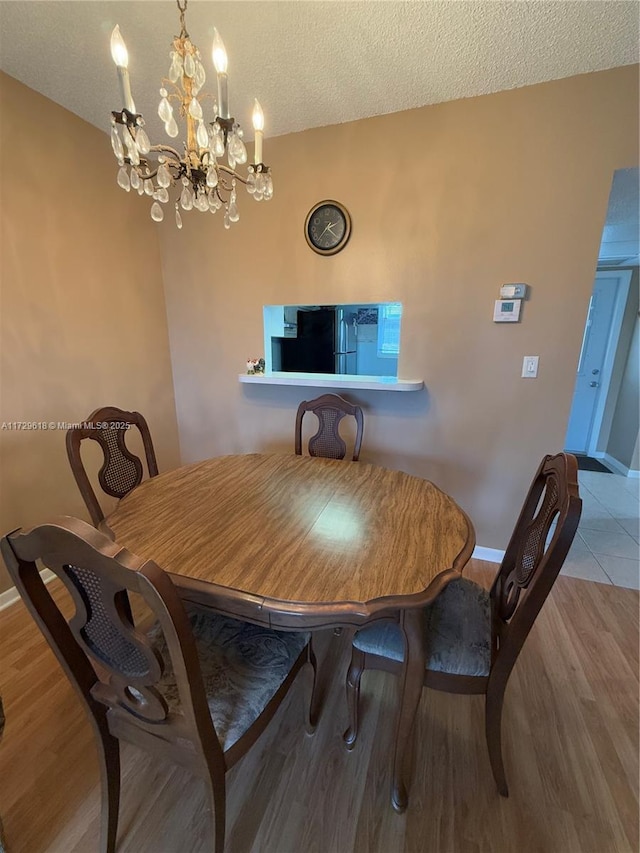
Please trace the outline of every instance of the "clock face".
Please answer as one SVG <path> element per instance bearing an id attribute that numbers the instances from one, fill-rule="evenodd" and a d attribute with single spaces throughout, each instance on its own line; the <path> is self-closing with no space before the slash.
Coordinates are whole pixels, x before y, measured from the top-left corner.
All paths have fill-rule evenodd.
<path id="1" fill-rule="evenodd" d="M 308 214 L 305 225 L 305 236 L 310 247 L 320 254 L 328 255 L 337 253 L 345 246 L 349 238 L 351 230 L 351 218 L 345 207 L 338 202 L 327 200 L 315 205 Z"/>

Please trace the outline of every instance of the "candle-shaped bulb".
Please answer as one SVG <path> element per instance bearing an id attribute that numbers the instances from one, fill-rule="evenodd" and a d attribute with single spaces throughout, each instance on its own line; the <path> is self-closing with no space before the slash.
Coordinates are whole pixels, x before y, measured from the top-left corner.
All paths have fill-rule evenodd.
<path id="1" fill-rule="evenodd" d="M 122 68 L 128 68 L 128 52 L 126 46 L 119 29 L 119 25 L 116 25 L 112 32 L 110 45 L 112 58 L 117 67 Z"/>
<path id="2" fill-rule="evenodd" d="M 132 113 L 136 112 L 131 90 L 128 69 L 128 51 L 117 24 L 111 34 L 111 54 L 117 69 L 123 101 L 127 110 Z"/>
<path id="3" fill-rule="evenodd" d="M 228 65 L 227 54 L 224 45 L 219 33 L 215 27 L 212 50 L 212 57 L 215 69 L 218 74 L 225 74 L 227 71 L 227 63 Z"/>
<path id="4" fill-rule="evenodd" d="M 264 114 L 260 104 L 256 98 L 254 101 L 254 107 L 252 117 L 253 127 L 255 131 L 264 131 Z"/>
<path id="5" fill-rule="evenodd" d="M 212 50 L 212 58 L 217 74 L 218 98 L 218 103 L 220 111 L 220 117 L 224 119 L 229 119 L 228 92 L 227 63 L 227 55 L 221 38 L 216 28 L 214 28 L 214 34 Z"/>
<path id="6" fill-rule="evenodd" d="M 254 144 L 254 163 L 257 165 L 262 163 L 263 155 L 263 141 L 264 115 L 261 107 L 257 99 L 254 102 L 254 106 L 252 118 L 255 133 Z"/>

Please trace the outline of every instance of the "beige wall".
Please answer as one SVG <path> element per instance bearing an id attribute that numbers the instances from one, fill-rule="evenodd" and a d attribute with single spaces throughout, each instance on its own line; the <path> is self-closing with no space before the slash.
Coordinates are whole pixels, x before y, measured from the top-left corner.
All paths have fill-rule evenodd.
<path id="1" fill-rule="evenodd" d="M 102 404 L 141 410 L 149 421 L 161 470 L 178 464 L 178 439 L 157 235 L 145 200 L 131 198 L 115 185 L 116 167 L 108 136 L 4 74 L 0 76 L 0 308 L 0 421 L 78 421 Z M 41 522 L 61 513 L 89 519 L 67 463 L 64 431 L 13 431 L 0 429 L 0 532 Z M 0 592 L 10 585 L 4 567 L 0 567 Z"/>
<path id="2" fill-rule="evenodd" d="M 246 359 L 262 350 L 262 305 L 273 303 L 319 303 L 400 300 L 405 305 L 400 376 L 425 378 L 423 393 L 351 392 L 347 395 L 367 408 L 363 458 L 430 478 L 456 498 L 476 522 L 478 545 L 503 549 L 532 474 L 542 454 L 562 449 L 572 394 L 576 364 L 614 169 L 638 164 L 638 68 L 629 67 L 287 136 L 265 142 L 265 158 L 275 170 L 275 200 L 258 205 L 243 193 L 240 198 L 241 222 L 225 233 L 219 215 L 187 214 L 182 232 L 164 222 L 162 259 L 183 462 L 223 453 L 292 449 L 295 409 L 309 390 L 238 384 Z M 303 237 L 303 223 L 310 206 L 326 197 L 340 200 L 353 217 L 353 237 L 344 251 L 329 259 L 312 254 Z M 502 282 L 528 282 L 532 291 L 519 325 L 493 325 L 492 308 Z M 523 355 L 541 355 L 538 380 L 520 379 Z"/>
<path id="3" fill-rule="evenodd" d="M 156 233 L 145 202 L 119 191 L 107 136 L 8 77 L 0 76 L 1 345 L 0 358 L 0 421 L 75 421 L 103 403 L 142 410 L 149 420 L 162 470 L 179 463 L 165 308 L 166 299 L 183 462 L 228 452 L 291 450 L 294 413 L 304 389 L 242 386 L 236 380 L 247 358 L 262 351 L 262 304 L 401 300 L 405 307 L 400 375 L 424 378 L 427 389 L 421 393 L 349 392 L 366 410 L 364 459 L 430 477 L 459 501 L 475 521 L 480 546 L 503 548 L 530 477 L 542 453 L 562 449 L 579 348 L 613 172 L 638 163 L 637 67 L 631 67 L 268 140 L 264 154 L 275 170 L 276 197 L 266 205 L 240 195 L 241 222 L 226 233 L 218 216 L 187 214 L 182 232 L 163 222 L 162 275 Z M 0 532 L 38 522 L 61 512 L 87 517 L 67 465 L 63 432 L 0 431 Z M 329 259 L 314 255 L 305 242 L 302 229 L 308 208 L 323 198 L 338 198 L 353 214 L 353 235 L 345 251 Z M 500 283 L 526 281 L 532 290 L 519 325 L 496 326 L 490 319 Z M 519 379 L 524 354 L 541 355 L 538 380 Z M 31 168 L 19 173 L 5 152 L 20 148 Z M 82 186 L 68 181 L 77 174 L 87 175 Z M 3 573 L 0 591 L 9 585 Z"/>

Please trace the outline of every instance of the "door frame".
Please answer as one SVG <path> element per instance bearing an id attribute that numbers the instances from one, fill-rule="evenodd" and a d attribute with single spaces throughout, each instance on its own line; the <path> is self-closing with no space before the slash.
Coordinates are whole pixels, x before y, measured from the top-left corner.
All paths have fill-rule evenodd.
<path id="1" fill-rule="evenodd" d="M 610 327 L 605 356 L 601 373 L 601 384 L 590 433 L 587 451 L 588 456 L 597 458 L 597 454 L 603 452 L 598 450 L 598 446 L 608 399 L 610 393 L 614 367 L 622 325 L 628 299 L 633 270 L 627 269 L 615 270 L 616 269 L 597 269 L 593 282 L 600 276 L 614 277 L 620 279 Z"/>

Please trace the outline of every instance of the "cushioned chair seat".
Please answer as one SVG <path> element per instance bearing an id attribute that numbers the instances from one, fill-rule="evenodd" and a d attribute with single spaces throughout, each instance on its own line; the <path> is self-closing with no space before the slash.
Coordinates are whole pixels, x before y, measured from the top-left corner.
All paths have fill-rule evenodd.
<path id="1" fill-rule="evenodd" d="M 426 608 L 427 666 L 428 670 L 468 676 L 488 676 L 491 662 L 491 611 L 488 591 L 469 580 L 461 578 L 448 584 L 431 605 Z M 355 636 L 353 645 L 361 651 L 402 662 L 404 654 L 401 629 L 394 623 L 384 622 L 361 629 Z"/>
<path id="2" fill-rule="evenodd" d="M 244 733 L 258 717 L 289 674 L 291 668 L 309 640 L 309 633 L 281 632 L 214 614 L 192 610 L 189 617 L 195 639 L 211 716 L 222 748 L 227 751 Z M 157 685 L 172 712 L 180 712 L 179 697 L 165 641 L 160 629 L 156 626 L 150 633 L 153 644 L 164 660 L 165 668 L 161 681 Z"/>

